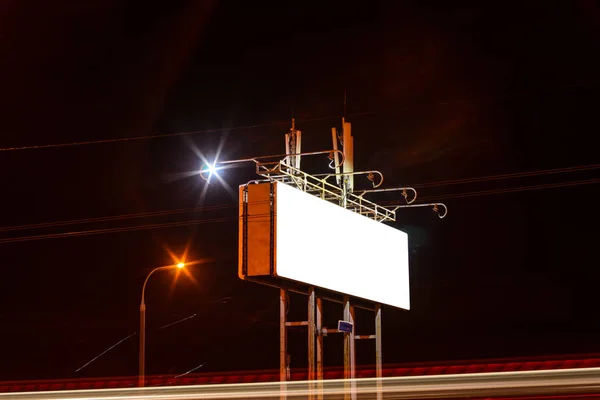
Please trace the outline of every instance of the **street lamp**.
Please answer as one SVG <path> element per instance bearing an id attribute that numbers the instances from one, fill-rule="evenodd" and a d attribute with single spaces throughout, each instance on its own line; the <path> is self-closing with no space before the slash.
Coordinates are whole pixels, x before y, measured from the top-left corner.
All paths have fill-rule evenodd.
<path id="1" fill-rule="evenodd" d="M 139 354 L 139 369 L 138 386 L 143 387 L 145 383 L 145 313 L 146 309 L 145 300 L 145 291 L 147 282 L 152 274 L 159 271 L 171 269 L 181 269 L 185 267 L 185 263 L 181 262 L 177 264 L 159 267 L 155 268 L 147 275 L 143 284 L 141 297 L 140 310 L 140 319 Z"/>

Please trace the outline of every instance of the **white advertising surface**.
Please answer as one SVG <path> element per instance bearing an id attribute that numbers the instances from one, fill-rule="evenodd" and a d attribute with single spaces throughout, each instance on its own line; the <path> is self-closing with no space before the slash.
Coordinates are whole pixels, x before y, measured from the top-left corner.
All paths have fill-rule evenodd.
<path id="1" fill-rule="evenodd" d="M 361 298 L 409 310 L 410 304 L 408 248 L 408 237 L 406 233 L 348 210 L 287 185 L 278 182 L 276 188 L 275 271 L 277 276 Z"/>

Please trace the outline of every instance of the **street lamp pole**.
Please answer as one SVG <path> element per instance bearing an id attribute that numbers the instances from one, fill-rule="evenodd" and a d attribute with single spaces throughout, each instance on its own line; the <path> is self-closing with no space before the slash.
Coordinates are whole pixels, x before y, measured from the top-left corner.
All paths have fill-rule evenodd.
<path id="1" fill-rule="evenodd" d="M 147 283 L 151 275 L 156 272 L 163 270 L 179 268 L 180 269 L 186 265 L 183 263 L 177 263 L 179 264 L 160 267 L 153 269 L 146 277 L 142 287 L 142 290 L 140 306 L 140 322 L 139 345 L 139 363 L 138 386 L 142 387 L 145 386 L 145 314 L 146 310 L 145 299 L 145 291 Z"/>

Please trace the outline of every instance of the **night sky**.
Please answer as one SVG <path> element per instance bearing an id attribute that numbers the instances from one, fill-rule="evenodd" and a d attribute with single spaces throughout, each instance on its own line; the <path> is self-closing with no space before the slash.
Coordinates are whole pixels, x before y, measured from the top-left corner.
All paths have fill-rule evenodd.
<path id="1" fill-rule="evenodd" d="M 31 3 L 0 1 L 0 172 L 2 179 L 2 211 L 0 215 L 0 380 L 130 375 L 137 374 L 137 336 L 133 336 L 77 373 L 77 369 L 115 343 L 138 330 L 138 307 L 142 281 L 151 268 L 172 263 L 169 252 L 207 261 L 191 269 L 193 280 L 167 272 L 152 277 L 147 289 L 147 373 L 178 375 L 206 362 L 197 372 L 278 368 L 277 290 L 237 279 L 237 186 L 255 177 L 252 167 L 227 171 L 224 175 L 234 194 L 216 184 L 201 198 L 204 180 L 185 174 L 201 167 L 195 148 L 211 159 L 223 143 L 222 157 L 229 159 L 282 153 L 292 111 L 303 134 L 303 151 L 330 149 L 330 127 L 340 127 L 345 89 L 355 142 L 355 168 L 382 170 L 388 187 L 600 163 L 597 143 L 600 70 L 600 4 L 591 0 L 478 3 L 413 1 L 365 2 L 131 2 L 111 0 L 59 1 Z M 442 220 L 426 209 L 401 211 L 394 226 L 410 234 L 412 311 L 384 308 L 384 363 L 565 354 L 599 351 L 597 311 L 599 192 L 597 184 L 510 193 L 448 198 L 449 216 Z M 570 173 L 422 188 L 422 198 L 599 178 L 597 169 Z M 306 366 L 304 330 L 290 339 L 292 368 Z M 4 149 L 180 133 L 197 133 L 136 140 L 31 149 Z M 199 207 L 207 210 L 93 222 L 85 219 Z M 20 241 L 11 238 L 124 227 L 125 231 Z M 342 365 L 341 340 L 326 338 L 326 365 Z M 303 319 L 306 308 L 305 298 L 292 296 L 292 318 Z M 371 345 L 360 343 L 357 357 L 360 364 L 374 363 Z M 357 313 L 358 332 L 370 334 L 371 314 Z M 74 224 L 6 230 L 10 226 L 82 220 Z M 132 230 L 157 224 L 200 220 L 180 227 Z M 341 316 L 341 305 L 326 308 L 329 326 Z M 328 160 L 305 164 L 313 172 L 322 172 Z M 370 182 L 356 178 L 356 186 L 366 188 Z M 193 318 L 164 328 L 160 327 L 196 314 Z"/>

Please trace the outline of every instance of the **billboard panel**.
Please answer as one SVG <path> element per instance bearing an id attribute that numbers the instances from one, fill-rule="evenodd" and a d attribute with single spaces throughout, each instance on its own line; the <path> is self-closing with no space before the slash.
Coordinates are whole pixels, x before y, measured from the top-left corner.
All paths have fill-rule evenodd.
<path id="1" fill-rule="evenodd" d="M 279 182 L 249 185 L 247 193 L 241 187 L 240 196 L 240 276 L 268 276 L 287 279 L 376 302 L 406 309 L 410 308 L 408 257 L 408 237 L 406 233 Z"/>

